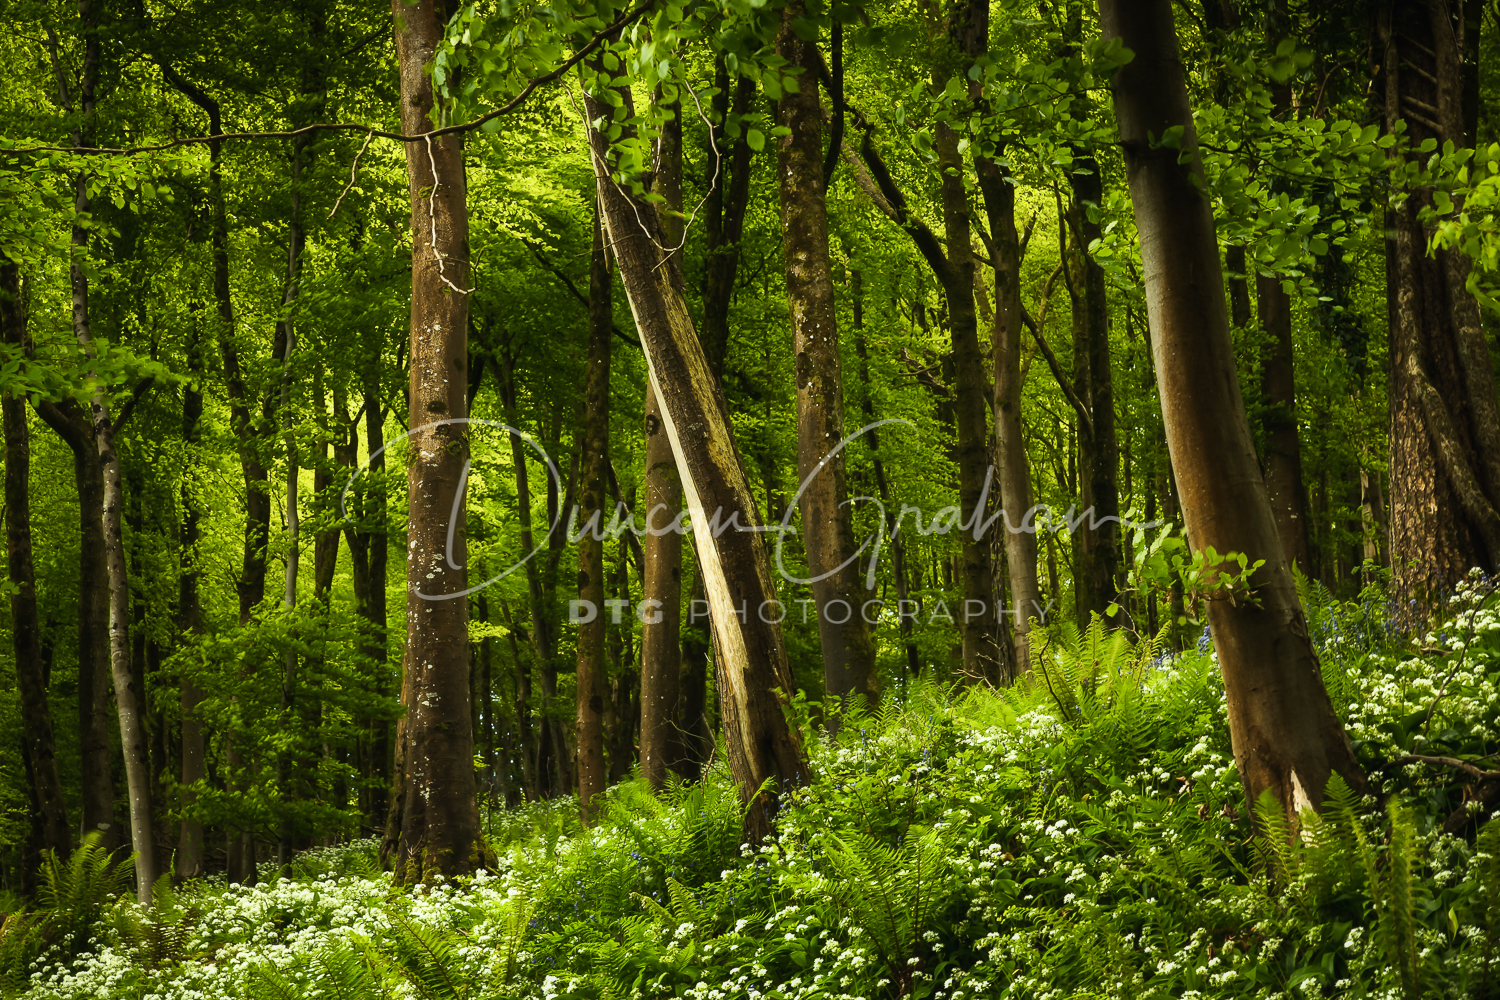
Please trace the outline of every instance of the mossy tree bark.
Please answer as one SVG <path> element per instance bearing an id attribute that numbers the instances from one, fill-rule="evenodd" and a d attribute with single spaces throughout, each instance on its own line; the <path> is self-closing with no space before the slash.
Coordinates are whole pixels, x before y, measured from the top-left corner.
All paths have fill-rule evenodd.
<path id="1" fill-rule="evenodd" d="M 733 435 L 726 403 L 694 329 L 683 294 L 682 275 L 675 256 L 666 257 L 654 206 L 627 193 L 610 169 L 611 153 L 606 137 L 590 125 L 589 136 L 602 212 L 623 284 L 631 306 L 695 528 L 693 537 L 710 608 L 719 699 L 731 771 L 746 798 L 757 797 L 746 815 L 751 836 L 768 834 L 783 784 L 804 784 L 809 773 L 799 737 L 784 713 L 792 687 L 766 548 L 754 531 L 761 523 Z M 633 116 L 629 90 L 602 89 L 586 95 L 585 110 L 590 122 Z M 710 529 L 710 516 L 727 526 L 721 532 Z"/>
<path id="2" fill-rule="evenodd" d="M 778 176 L 783 254 L 794 347 L 797 390 L 799 502 L 804 546 L 822 656 L 825 693 L 846 703 L 861 695 L 872 707 L 878 698 L 874 645 L 862 607 L 868 598 L 860 584 L 851 507 L 847 502 L 843 416 L 844 406 L 837 315 L 830 264 L 822 135 L 823 121 L 816 81 L 821 58 L 815 41 L 799 38 L 793 26 L 807 17 L 805 3 L 794 0 L 783 9 L 776 50 L 791 66 L 803 68 L 798 91 L 784 94 L 778 104 L 779 123 L 791 131 L 778 144 Z"/>
<path id="3" fill-rule="evenodd" d="M 1427 254 L 1428 235 L 1418 216 L 1431 202 L 1431 191 L 1418 190 L 1390 215 L 1387 246 L 1391 345 L 1389 355 L 1390 545 L 1395 595 L 1402 606 L 1425 610 L 1474 565 L 1492 572 L 1500 565 L 1500 423 L 1493 372 L 1477 303 L 1466 287 L 1470 263 L 1462 252 L 1444 249 Z M 1414 148 L 1427 138 L 1461 147 L 1473 145 L 1474 81 L 1467 70 L 1477 61 L 1477 37 L 1456 0 L 1403 0 L 1380 8 L 1376 18 L 1386 129 L 1405 121 L 1405 144 Z"/>
<path id="4" fill-rule="evenodd" d="M 405 656 L 402 810 L 395 873 L 397 884 L 427 883 L 471 872 L 490 862 L 479 825 L 470 706 L 468 616 L 464 499 L 468 457 L 467 404 L 467 343 L 470 278 L 465 170 L 461 136 L 406 142 L 413 247 L 410 334 L 407 595 L 407 645 Z M 392 0 L 401 78 L 401 125 L 408 136 L 432 130 L 433 94 L 426 68 L 443 34 L 444 17 L 433 0 L 414 5 Z"/>
<path id="5" fill-rule="evenodd" d="M 1237 552 L 1264 563 L 1245 592 L 1217 594 L 1206 604 L 1225 685 L 1232 746 L 1248 802 L 1269 791 L 1294 822 L 1301 807 L 1321 808 L 1328 778 L 1336 772 L 1357 790 L 1366 782 L 1326 693 L 1256 458 L 1236 371 L 1213 217 L 1203 191 L 1202 171 L 1170 0 L 1100 0 L 1100 15 L 1105 39 L 1120 38 L 1135 57 L 1112 80 L 1115 108 L 1140 240 L 1153 351 L 1167 439 L 1189 538 L 1196 552 L 1211 546 L 1221 553 Z M 1183 128 L 1182 150 L 1153 147 L 1148 136 Z"/>

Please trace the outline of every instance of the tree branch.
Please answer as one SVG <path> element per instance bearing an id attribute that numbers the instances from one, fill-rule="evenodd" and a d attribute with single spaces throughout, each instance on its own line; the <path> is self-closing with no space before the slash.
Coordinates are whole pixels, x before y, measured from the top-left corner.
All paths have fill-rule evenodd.
<path id="1" fill-rule="evenodd" d="M 471 121 L 412 135 L 391 132 L 356 123 L 318 123 L 290 131 L 222 133 L 214 136 L 197 136 L 146 146 L 119 148 L 46 145 L 0 149 L 4 153 L 67 152 L 100 155 L 132 155 L 230 139 L 281 139 L 294 138 L 322 131 L 338 131 L 353 132 L 403 142 L 425 142 L 431 139 L 471 131 L 494 119 L 517 110 L 536 89 L 560 78 L 590 55 L 600 44 L 648 12 L 657 0 L 646 1 L 598 32 L 555 70 L 532 79 L 525 85 L 517 96 L 505 104 Z"/>

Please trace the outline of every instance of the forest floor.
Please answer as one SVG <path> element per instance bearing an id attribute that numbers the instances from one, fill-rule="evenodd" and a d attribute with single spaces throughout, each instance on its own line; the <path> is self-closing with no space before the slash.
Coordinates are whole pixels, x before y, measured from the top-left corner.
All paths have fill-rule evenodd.
<path id="1" fill-rule="evenodd" d="M 242 888 L 211 879 L 161 893 L 154 910 L 106 894 L 98 871 L 79 863 L 58 873 L 64 906 L 10 924 L 0 943 L 5 996 L 182 1000 L 230 998 L 662 998 L 773 1000 L 824 998 L 1451 996 L 1500 996 L 1500 824 L 1471 822 L 1456 836 L 1440 832 L 1471 778 L 1447 766 L 1419 763 L 1379 770 L 1374 795 L 1360 797 L 1335 783 L 1321 818 L 1306 812 L 1300 835 L 1254 839 L 1230 753 L 1221 683 L 1211 650 L 1163 656 L 1156 644 L 1101 629 L 1055 632 L 1031 681 L 1001 693 L 918 684 L 889 692 L 878 712 L 846 716 L 837 736 L 808 734 L 815 782 L 790 794 L 773 843 L 743 844 L 740 800 L 723 770 L 657 798 L 638 780 L 612 787 L 601 823 L 581 830 L 573 800 L 537 803 L 487 816 L 499 868 L 456 886 L 394 892 L 370 840 L 299 855 L 293 875 Z M 1385 629 L 1372 602 L 1312 601 L 1311 624 L 1332 698 L 1368 771 L 1413 752 L 1478 760 L 1500 748 L 1500 621 L 1485 590 L 1455 597 L 1447 625 L 1417 638 Z"/>

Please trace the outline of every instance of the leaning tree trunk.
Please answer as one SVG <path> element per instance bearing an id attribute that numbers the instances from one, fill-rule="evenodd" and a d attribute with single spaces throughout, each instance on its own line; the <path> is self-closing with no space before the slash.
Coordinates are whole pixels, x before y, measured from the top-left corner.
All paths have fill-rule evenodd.
<path id="1" fill-rule="evenodd" d="M 862 695 L 872 707 L 878 697 L 874 645 L 863 610 L 867 598 L 859 584 L 851 505 L 847 501 L 845 466 L 841 359 L 830 262 L 822 142 L 823 123 L 818 88 L 812 85 L 821 57 L 815 42 L 800 39 L 792 26 L 807 14 L 803 0 L 793 0 L 783 11 L 776 51 L 792 65 L 803 68 L 805 85 L 795 93 L 786 93 L 778 103 L 779 124 L 791 131 L 778 145 L 778 174 L 784 264 L 794 345 L 797 389 L 799 501 L 804 547 L 821 648 L 826 693 L 845 702 Z M 776 548 L 779 566 L 784 534 Z"/>
<path id="2" fill-rule="evenodd" d="M 1115 75 L 1112 90 L 1140 241 L 1154 357 L 1168 443 L 1189 538 L 1196 551 L 1238 552 L 1265 564 L 1252 576 L 1250 588 L 1216 594 L 1206 602 L 1225 685 L 1232 747 L 1248 803 L 1269 791 L 1294 823 L 1301 808 L 1321 808 L 1327 779 L 1337 772 L 1355 789 L 1364 789 L 1365 780 L 1326 693 L 1259 469 L 1237 377 L 1211 206 L 1204 196 L 1203 177 L 1170 0 L 1100 0 L 1103 37 L 1120 38 L 1135 58 Z M 1183 163 L 1176 148 L 1153 147 L 1148 135 L 1160 136 L 1173 126 L 1183 128 Z"/>
<path id="3" fill-rule="evenodd" d="M 5 525 L 8 556 L 12 634 L 21 713 L 22 739 L 27 755 L 34 799 L 40 816 L 41 844 L 54 852 L 60 862 L 71 849 L 71 834 L 58 766 L 38 616 L 30 512 L 30 452 L 26 399 L 7 391 L 2 400 L 5 464 Z M 0 262 L 0 339 L 7 345 L 22 349 L 26 340 L 26 307 L 22 297 L 18 265 L 7 259 Z"/>
<path id="4" fill-rule="evenodd" d="M 603 526 L 609 473 L 609 416 L 611 321 L 610 272 L 601 221 L 595 211 L 588 308 L 588 353 L 585 385 L 578 546 L 578 597 L 584 608 L 592 607 L 592 616 L 579 624 L 577 647 L 576 676 L 576 739 L 578 792 L 583 822 L 588 825 L 596 818 L 596 797 L 602 796 L 607 785 L 604 754 L 605 681 L 607 673 Z"/>
<path id="5" fill-rule="evenodd" d="M 1489 352 L 1475 299 L 1465 290 L 1470 260 L 1452 248 L 1427 254 L 1428 233 L 1419 220 L 1420 211 L 1431 203 L 1431 191 L 1418 189 L 1391 213 L 1387 299 L 1391 304 L 1390 392 L 1390 545 L 1395 595 L 1400 606 L 1425 610 L 1474 565 L 1493 572 L 1500 563 L 1500 421 Z M 1474 61 L 1475 40 L 1454 0 L 1400 0 L 1379 10 L 1377 25 L 1382 49 L 1386 128 L 1407 122 L 1406 143 L 1412 148 L 1429 138 L 1463 147 L 1474 141 L 1465 106 L 1465 61 Z"/>
<path id="6" fill-rule="evenodd" d="M 709 515 L 722 524 L 736 517 L 742 527 L 759 528 L 758 512 L 732 433 L 727 404 L 713 376 L 687 310 L 677 259 L 664 257 L 654 206 L 626 195 L 610 176 L 608 139 L 596 129 L 588 129 L 603 216 L 643 346 L 649 377 L 661 403 L 663 423 L 672 447 L 695 529 L 693 538 L 708 597 L 716 654 L 718 692 L 731 771 L 746 799 L 754 798 L 746 817 L 751 836 L 760 837 L 769 832 L 782 785 L 806 783 L 809 775 L 799 736 L 784 714 L 793 687 L 779 623 L 783 611 L 777 601 L 765 547 L 754 531 L 711 529 Z M 590 121 L 632 115 L 630 90 L 621 88 L 614 108 L 587 94 L 585 107 Z"/>
<path id="7" fill-rule="evenodd" d="M 649 380 L 646 388 L 645 433 L 646 534 L 643 542 L 642 599 L 646 614 L 642 616 L 640 694 L 641 702 L 639 762 L 642 775 L 655 791 L 664 788 L 668 771 L 682 768 L 683 746 L 678 723 L 681 659 L 681 594 L 682 534 L 670 528 L 681 513 L 682 491 L 670 445 L 662 422 L 660 402 Z M 667 211 L 662 213 L 661 222 L 666 245 L 677 246 L 684 236 L 680 221 L 672 213 L 681 211 L 682 148 L 681 101 L 670 109 L 675 117 L 664 129 L 659 146 L 654 192 L 662 195 Z"/>
<path id="8" fill-rule="evenodd" d="M 466 413 L 469 266 L 466 186 L 461 136 L 406 143 L 413 248 L 410 329 L 409 445 L 409 520 L 407 562 L 407 630 L 402 808 L 395 881 L 404 885 L 435 882 L 487 866 L 489 858 L 479 825 L 470 716 L 468 617 L 464 499 L 468 457 Z M 444 33 L 434 0 L 415 4 L 392 0 L 401 78 L 401 125 L 408 136 L 432 129 L 433 93 L 426 67 Z"/>

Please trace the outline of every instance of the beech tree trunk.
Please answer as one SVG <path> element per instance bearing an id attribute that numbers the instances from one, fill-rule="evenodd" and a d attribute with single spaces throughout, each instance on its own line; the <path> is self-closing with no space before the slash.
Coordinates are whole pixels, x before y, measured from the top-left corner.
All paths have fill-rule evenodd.
<path id="1" fill-rule="evenodd" d="M 1167 439 L 1190 542 L 1197 552 L 1211 545 L 1220 553 L 1237 552 L 1266 563 L 1252 578 L 1250 592 L 1217 594 L 1208 603 L 1208 617 L 1225 684 L 1232 747 L 1249 805 L 1269 791 L 1295 823 L 1300 808 L 1321 808 L 1329 775 L 1337 772 L 1357 791 L 1366 787 L 1363 775 L 1327 696 L 1259 469 L 1237 378 L 1211 206 L 1203 196 L 1202 171 L 1170 0 L 1100 0 L 1100 16 L 1104 39 L 1119 37 L 1134 56 L 1111 83 L 1140 241 L 1153 350 Z M 1152 148 L 1147 134 L 1159 136 L 1174 126 L 1183 128 L 1184 163 L 1176 149 Z"/>
<path id="2" fill-rule="evenodd" d="M 851 557 L 857 551 L 845 475 L 842 380 L 836 305 L 830 268 L 819 90 L 813 85 L 821 59 L 815 41 L 802 41 L 792 27 L 807 15 L 803 0 L 794 0 L 784 8 L 776 52 L 792 65 L 803 68 L 803 87 L 778 101 L 779 124 L 791 130 L 777 145 L 783 257 L 794 346 L 797 385 L 799 502 L 808 575 L 816 613 L 826 693 L 846 704 L 861 695 L 872 708 L 878 698 L 874 645 L 863 610 L 867 596 L 860 584 L 860 566 Z"/>
<path id="3" fill-rule="evenodd" d="M 1007 611 L 1013 614 L 1017 672 L 1029 671 L 1031 662 L 1028 634 L 1031 618 L 1044 618 L 1037 572 L 1038 554 L 1035 531 L 1021 530 L 1035 502 L 1021 416 L 1023 381 L 1021 350 L 1024 307 L 1021 298 L 1021 247 L 1016 229 L 1014 189 L 991 159 L 975 160 L 993 241 L 996 299 L 991 336 L 994 372 L 994 416 L 996 461 L 1002 507 L 1008 516 L 996 526 L 1003 536 L 1010 595 Z"/>
<path id="4" fill-rule="evenodd" d="M 1473 565 L 1494 572 L 1500 561 L 1500 421 L 1490 357 L 1476 302 L 1466 289 L 1470 260 L 1457 250 L 1426 251 L 1428 234 L 1417 217 L 1431 201 L 1431 191 L 1416 191 L 1391 215 L 1387 298 L 1391 306 L 1391 346 L 1389 354 L 1390 474 L 1390 544 L 1394 596 L 1402 607 L 1424 612 Z M 1461 147 L 1473 145 L 1472 127 L 1466 114 L 1466 62 L 1477 58 L 1477 41 L 1455 0 L 1399 0 L 1377 12 L 1387 130 L 1403 119 L 1408 127 L 1403 144 L 1414 149 L 1427 138 Z"/>
<path id="5" fill-rule="evenodd" d="M 578 538 L 578 598 L 585 609 L 592 605 L 592 617 L 579 623 L 576 668 L 576 740 L 578 792 L 583 822 L 588 826 L 596 817 L 595 797 L 604 794 L 608 778 L 604 753 L 604 724 L 607 669 L 605 636 L 609 613 L 605 606 L 604 545 L 603 527 L 607 519 L 606 500 L 609 472 L 609 384 L 612 329 L 609 264 L 600 221 L 596 210 L 590 273 L 588 351 L 585 386 Z"/>
<path id="6" fill-rule="evenodd" d="M 59 773 L 37 607 L 30 510 L 30 452 L 26 400 L 7 391 L 0 402 L 5 448 L 5 524 L 11 594 L 10 601 L 12 633 L 23 740 L 35 805 L 40 819 L 41 845 L 53 851 L 61 863 L 71 850 L 71 835 L 63 789 Z M 27 318 L 18 265 L 6 258 L 0 261 L 0 336 L 5 344 L 24 349 L 27 338 Z"/>
<path id="7" fill-rule="evenodd" d="M 707 592 L 715 644 L 718 691 L 731 771 L 747 799 L 758 795 L 746 815 L 750 833 L 757 838 L 769 832 L 782 783 L 803 784 L 809 777 L 798 733 L 789 726 L 784 710 L 792 689 L 766 548 L 754 533 L 732 527 L 715 533 L 708 518 L 740 518 L 739 527 L 759 528 L 758 511 L 732 434 L 727 405 L 710 369 L 688 312 L 676 257 L 663 258 L 661 232 L 653 205 L 627 196 L 611 178 L 609 141 L 591 126 L 589 134 L 602 213 L 640 336 L 695 528 L 694 541 Z M 585 95 L 589 121 L 632 115 L 629 89 Z"/>
<path id="8" fill-rule="evenodd" d="M 466 419 L 469 258 L 465 171 L 461 136 L 406 143 L 413 248 L 410 338 L 409 441 L 409 519 L 407 565 L 407 640 L 403 705 L 406 710 L 402 816 L 394 881 L 403 885 L 435 882 L 487 866 L 491 861 L 479 827 L 470 708 L 467 580 L 464 520 L 469 438 Z M 401 126 L 408 136 L 432 130 L 433 95 L 426 67 L 444 33 L 435 0 L 413 4 L 392 0 L 401 78 Z"/>

